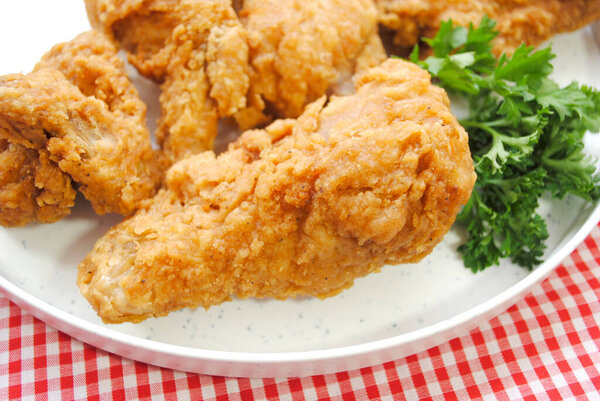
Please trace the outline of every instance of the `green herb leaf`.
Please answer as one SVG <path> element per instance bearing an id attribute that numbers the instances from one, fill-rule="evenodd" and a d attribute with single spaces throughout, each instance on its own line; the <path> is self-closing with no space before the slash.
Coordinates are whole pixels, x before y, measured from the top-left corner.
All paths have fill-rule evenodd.
<path id="1" fill-rule="evenodd" d="M 492 41 L 497 35 L 494 21 L 484 16 L 478 27 L 471 26 L 467 28 L 453 25 L 452 21 L 443 22 L 437 36 L 424 40 L 433 49 L 433 55 L 423 61 L 419 61 L 419 50 L 416 46 L 410 59 L 430 72 L 438 84 L 456 96 L 465 97 L 470 107 L 470 116 L 461 122 L 469 134 L 470 145 L 478 178 L 471 198 L 457 218 L 467 227 L 468 239 L 460 248 L 466 266 L 475 271 L 480 271 L 506 258 L 527 268 L 532 268 L 541 262 L 548 233 L 544 219 L 536 212 L 539 199 L 545 191 L 558 198 L 571 194 L 590 201 L 600 200 L 600 177 L 596 171 L 596 161 L 583 152 L 583 136 L 588 131 L 597 132 L 600 128 L 600 93 L 594 89 L 574 83 L 562 88 L 548 76 L 554 70 L 551 61 L 555 57 L 550 48 L 538 50 L 522 45 L 511 56 L 503 55 L 498 59 L 492 54 Z"/>

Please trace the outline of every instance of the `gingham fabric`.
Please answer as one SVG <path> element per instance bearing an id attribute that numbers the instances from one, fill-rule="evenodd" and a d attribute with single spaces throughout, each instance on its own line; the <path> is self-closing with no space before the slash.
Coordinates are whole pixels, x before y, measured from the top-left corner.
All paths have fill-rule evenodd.
<path id="1" fill-rule="evenodd" d="M 596 227 L 591 234 L 551 276 L 505 312 L 473 331 L 427 351 L 399 360 L 355 371 L 301 378 L 283 379 L 254 379 L 214 377 L 178 372 L 128 360 L 99 350 L 75 340 L 47 326 L 0 296 L 0 400 L 16 399 L 113 400 L 137 399 L 176 400 L 364 400 L 368 399 L 421 400 L 454 400 L 477 399 L 522 400 L 600 399 L 600 228 Z"/>

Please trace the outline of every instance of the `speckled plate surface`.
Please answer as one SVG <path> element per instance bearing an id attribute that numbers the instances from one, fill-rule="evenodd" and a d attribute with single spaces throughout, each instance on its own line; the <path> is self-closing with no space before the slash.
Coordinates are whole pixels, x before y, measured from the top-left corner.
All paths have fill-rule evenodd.
<path id="1" fill-rule="evenodd" d="M 117 354 L 171 368 L 219 375 L 265 377 L 300 376 L 355 368 L 401 357 L 437 344 L 464 332 L 515 302 L 531 285 L 544 277 L 581 242 L 600 218 L 600 209 L 575 199 L 543 202 L 542 210 L 548 221 L 550 234 L 546 261 L 532 272 L 507 263 L 476 275 L 464 268 L 456 249 L 464 233 L 454 227 L 439 247 L 418 265 L 388 266 L 379 273 L 357 280 L 355 286 L 340 295 L 326 300 L 307 298 L 286 301 L 260 300 L 236 300 L 207 310 L 180 311 L 163 318 L 148 320 L 140 324 L 104 325 L 79 293 L 75 284 L 77 265 L 98 238 L 119 220 L 118 216 L 95 216 L 87 202 L 80 196 L 71 216 L 54 225 L 35 225 L 17 229 L 0 229 L 0 289 L 14 301 L 51 325 L 77 338 Z M 55 43 L 68 40 L 89 28 L 82 0 L 22 1 L 0 3 L 0 74 L 29 71 L 41 55 Z M 554 40 L 556 77 L 562 84 L 574 79 L 600 87 L 600 51 L 591 28 L 559 37 Z M 150 101 L 149 126 L 156 115 L 156 86 L 133 75 L 143 96 Z M 600 137 L 588 136 L 586 146 L 589 153 L 600 157 Z"/>

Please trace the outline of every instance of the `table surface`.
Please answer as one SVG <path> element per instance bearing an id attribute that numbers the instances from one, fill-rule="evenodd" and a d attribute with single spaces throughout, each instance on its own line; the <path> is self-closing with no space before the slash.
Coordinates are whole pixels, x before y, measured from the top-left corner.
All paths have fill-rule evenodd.
<path id="1" fill-rule="evenodd" d="M 480 399 L 527 400 L 600 398 L 600 227 L 597 226 L 581 245 L 545 280 L 506 311 L 478 328 L 448 342 L 410 357 L 355 371 L 301 378 L 269 379 L 226 378 L 184 373 L 136 362 L 102 351 L 73 339 L 38 320 L 0 295 L 0 399 L 39 399 L 98 400 L 111 399 L 280 400 L 448 399 Z"/>

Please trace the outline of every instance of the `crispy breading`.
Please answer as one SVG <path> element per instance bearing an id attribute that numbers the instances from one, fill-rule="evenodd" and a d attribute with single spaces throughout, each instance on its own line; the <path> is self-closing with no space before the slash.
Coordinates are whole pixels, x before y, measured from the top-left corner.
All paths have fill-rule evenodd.
<path id="1" fill-rule="evenodd" d="M 85 0 L 92 25 L 109 33 L 129 54 L 129 58 L 142 74 L 163 83 L 161 96 L 162 114 L 157 135 L 168 158 L 174 161 L 213 147 L 218 118 L 233 115 L 242 130 L 266 123 L 273 117 L 297 117 L 306 105 L 328 92 L 342 93 L 352 87 L 351 78 L 354 73 L 377 65 L 385 59 L 385 53 L 377 32 L 377 12 L 371 0 L 265 1 L 246 0 L 243 5 L 237 4 L 240 15 L 239 21 L 231 2 L 222 0 L 188 0 L 176 2 L 165 0 L 140 1 L 134 0 Z"/>
<path id="2" fill-rule="evenodd" d="M 242 129 L 250 128 L 266 120 L 262 113 L 266 102 L 276 117 L 298 117 L 306 105 L 327 93 L 344 94 L 353 91 L 351 78 L 355 73 L 380 64 L 386 57 L 377 29 L 377 12 L 372 0 L 317 0 L 313 1 L 293 0 L 245 0 L 239 16 L 248 33 L 252 71 L 250 78 L 249 108 L 235 115 Z"/>
<path id="3" fill-rule="evenodd" d="M 248 47 L 245 31 L 241 25 L 229 0 L 184 0 L 180 1 L 162 0 L 141 1 L 135 0 L 86 0 L 88 15 L 93 26 L 103 31 L 116 41 L 128 52 L 129 60 L 144 75 L 163 84 L 160 99 L 162 111 L 157 133 L 157 137 L 168 159 L 172 161 L 212 148 L 217 131 L 218 118 L 229 116 L 246 106 L 246 95 L 249 85 Z"/>
<path id="4" fill-rule="evenodd" d="M 136 209 L 140 201 L 152 196 L 159 185 L 161 176 L 156 155 L 151 146 L 148 130 L 134 119 L 119 111 L 112 113 L 106 103 L 92 96 L 86 96 L 57 70 L 44 68 L 26 75 L 17 74 L 0 77 L 0 136 L 15 144 L 39 151 L 47 151 L 54 162 L 79 185 L 79 189 L 90 202 L 98 214 L 113 212 L 129 215 Z"/>
<path id="5" fill-rule="evenodd" d="M 68 166 L 69 171 L 64 171 L 55 163 L 61 158 L 55 153 L 51 155 L 47 150 L 48 142 L 47 133 L 27 123 L 45 125 L 34 119 L 53 119 L 41 105 L 23 103 L 38 91 L 49 91 L 33 101 L 52 102 L 52 82 L 36 82 L 37 87 L 20 88 L 30 92 L 22 100 L 10 96 L 19 96 L 15 88 L 0 88 L 0 102 L 8 102 L 1 107 L 6 114 L 0 115 L 0 137 L 4 138 L 4 156 L 1 164 L 5 178 L 0 188 L 4 195 L 0 203 L 0 223 L 4 225 L 22 225 L 35 220 L 45 223 L 53 222 L 67 215 L 75 197 L 70 173 L 82 184 L 81 188 L 99 213 L 114 212 L 131 214 L 141 198 L 153 196 L 161 178 L 156 155 L 151 155 L 148 131 L 145 126 L 146 107 L 126 75 L 124 62 L 117 56 L 117 49 L 105 36 L 95 30 L 80 34 L 69 42 L 58 44 L 42 57 L 33 71 L 53 71 L 62 75 L 56 82 L 56 101 L 60 101 L 61 84 L 67 92 L 76 93 L 67 102 L 79 97 L 88 96 L 103 102 L 105 106 L 94 106 L 108 109 L 114 120 L 125 119 L 129 121 L 126 126 L 120 128 L 121 134 L 137 137 L 146 154 L 137 162 L 148 163 L 148 173 L 152 178 L 147 177 L 139 185 L 124 184 L 122 195 L 114 193 L 119 188 L 113 187 L 113 193 L 105 193 L 106 186 L 98 187 L 87 175 L 100 178 L 104 173 L 78 171 L 77 167 L 63 161 L 62 166 Z M 26 80 L 23 76 L 1 77 L 2 85 L 18 86 Z M 103 178 L 107 181 L 129 181 L 129 178 Z M 122 197 L 118 204 L 110 197 Z M 77 130 L 84 127 L 78 127 L 70 122 L 72 129 Z M 59 127 L 55 120 L 55 130 L 62 131 Z M 52 74 L 45 74 L 48 80 L 52 79 Z M 27 114 L 40 113 L 33 118 Z M 62 76 L 66 77 L 71 83 L 66 83 Z M 21 109 L 23 116 L 17 116 Z M 49 135 L 63 135 L 54 132 Z M 92 110 L 81 111 L 88 114 Z"/>
<path id="6" fill-rule="evenodd" d="M 186 307 L 208 307 L 236 297 L 271 297 L 279 299 L 304 295 L 329 297 L 352 285 L 354 279 L 380 269 L 384 264 L 416 262 L 429 253 L 450 228 L 461 206 L 467 202 L 476 179 L 466 133 L 451 113 L 446 92 L 431 84 L 429 74 L 412 63 L 389 59 L 381 66 L 366 71 L 357 81 L 357 94 L 345 97 L 333 97 L 325 107 L 323 98 L 311 104 L 297 120 L 278 120 L 265 129 L 245 132 L 227 151 L 216 157 L 213 152 L 205 152 L 178 162 L 168 171 L 165 186 L 133 216 L 111 229 L 79 266 L 78 284 L 82 293 L 105 322 L 139 321 Z"/>
<path id="7" fill-rule="evenodd" d="M 92 30 L 80 34 L 70 41 L 58 44 L 45 54 L 35 66 L 34 71 L 45 69 L 53 69 L 59 71 L 86 96 L 91 96 L 106 103 L 110 112 L 117 114 L 122 113 L 123 117 L 130 117 L 135 123 L 145 126 L 147 107 L 140 97 L 137 91 L 127 75 L 124 62 L 119 57 L 115 45 L 104 35 L 100 31 Z"/>
<path id="8" fill-rule="evenodd" d="M 450 19 L 460 25 L 467 26 L 471 23 L 477 25 L 485 14 L 496 21 L 500 35 L 496 40 L 494 50 L 497 54 L 505 52 L 510 54 L 523 42 L 535 47 L 558 33 L 573 31 L 591 22 L 600 17 L 600 1 L 595 0 L 398 0 L 376 0 L 380 22 L 385 26 L 396 31 L 395 42 L 403 47 L 411 47 L 423 37 L 433 37 L 437 32 L 442 21 Z"/>
<path id="9" fill-rule="evenodd" d="M 50 161 L 48 152 L 29 149 L 0 138 L 0 225 L 10 227 L 24 225 L 32 221 L 51 223 L 59 220 L 69 214 L 77 192 L 72 187 L 71 179 L 60 170 L 56 164 Z"/>

